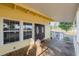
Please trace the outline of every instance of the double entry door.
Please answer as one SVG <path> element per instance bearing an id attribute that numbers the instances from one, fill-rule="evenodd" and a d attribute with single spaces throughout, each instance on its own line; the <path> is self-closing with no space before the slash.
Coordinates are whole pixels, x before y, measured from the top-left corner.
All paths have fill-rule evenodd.
<path id="1" fill-rule="evenodd" d="M 45 35 L 45 26 L 40 24 L 35 24 L 35 40 L 40 39 L 40 40 L 44 39 Z"/>

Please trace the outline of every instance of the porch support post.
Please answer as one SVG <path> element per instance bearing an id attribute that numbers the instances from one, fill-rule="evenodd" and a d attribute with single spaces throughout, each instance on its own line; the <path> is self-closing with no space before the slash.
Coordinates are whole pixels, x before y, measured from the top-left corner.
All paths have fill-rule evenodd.
<path id="1" fill-rule="evenodd" d="M 76 35 L 74 39 L 74 41 L 75 53 L 78 57 L 79 55 L 79 7 L 76 14 L 76 26 L 77 24 L 76 31 L 77 29 L 76 34 Z"/>
<path id="2" fill-rule="evenodd" d="M 0 18 L 0 45 L 3 45 L 3 20 L 4 19 Z"/>
<path id="3" fill-rule="evenodd" d="M 32 37 L 35 41 L 35 24 L 33 22 L 32 27 L 33 25 L 32 32 Z"/>
<path id="4" fill-rule="evenodd" d="M 23 23 L 24 22 L 20 21 L 20 27 L 21 25 L 20 30 L 20 41 L 23 41 Z"/>

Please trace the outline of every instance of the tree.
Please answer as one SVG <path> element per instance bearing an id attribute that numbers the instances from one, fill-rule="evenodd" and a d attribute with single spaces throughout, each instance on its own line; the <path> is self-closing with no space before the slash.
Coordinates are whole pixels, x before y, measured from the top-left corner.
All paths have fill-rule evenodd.
<path id="1" fill-rule="evenodd" d="M 71 29 L 71 28 L 73 24 L 72 22 L 60 22 L 59 27 L 64 30 L 67 31 L 70 29 Z"/>

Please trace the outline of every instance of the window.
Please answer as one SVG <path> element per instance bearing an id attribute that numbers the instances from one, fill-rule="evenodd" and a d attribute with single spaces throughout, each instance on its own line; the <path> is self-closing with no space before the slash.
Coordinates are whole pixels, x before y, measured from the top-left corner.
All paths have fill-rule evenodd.
<path id="1" fill-rule="evenodd" d="M 9 30 L 19 30 L 20 28 L 19 22 L 17 21 L 5 20 L 4 21 L 4 25 L 3 23 L 4 31 Z"/>
<path id="2" fill-rule="evenodd" d="M 3 34 L 4 42 L 4 44 L 12 42 L 19 41 L 19 34 L 20 30 L 19 32 L 20 28 L 20 24 L 19 21 L 15 21 L 4 19 L 3 22 L 3 32 L 4 36 Z"/>
<path id="3" fill-rule="evenodd" d="M 24 23 L 23 25 L 23 29 L 26 30 L 32 30 L 32 24 L 30 23 Z"/>
<path id="4" fill-rule="evenodd" d="M 4 44 L 11 42 L 19 41 L 19 32 L 4 32 Z"/>
<path id="5" fill-rule="evenodd" d="M 16 21 L 5 19 L 3 21 L 3 34 L 4 44 L 10 43 L 13 42 L 21 40 L 20 39 L 20 22 L 18 21 Z M 32 38 L 32 24 L 30 23 L 25 23 L 24 21 L 23 26 L 23 37 L 24 41 L 26 39 Z"/>
<path id="6" fill-rule="evenodd" d="M 30 23 L 23 23 L 23 37 L 24 41 L 26 39 L 32 38 L 32 24 Z"/>

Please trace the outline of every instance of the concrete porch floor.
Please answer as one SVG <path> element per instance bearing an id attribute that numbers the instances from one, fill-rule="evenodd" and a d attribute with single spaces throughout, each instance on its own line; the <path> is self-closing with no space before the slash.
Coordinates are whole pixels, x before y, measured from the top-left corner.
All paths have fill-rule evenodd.
<path id="1" fill-rule="evenodd" d="M 74 46 L 72 42 L 72 44 L 69 44 L 61 40 L 52 39 L 52 40 L 45 41 L 47 42 L 45 44 L 44 42 L 42 43 L 43 45 L 48 47 L 47 52 L 44 56 L 75 56 Z M 5 55 L 12 56 L 28 56 L 26 54 L 28 47 L 24 47 L 24 48 L 18 50 L 7 54 Z M 34 50 L 32 54 L 36 51 Z M 35 56 L 34 54 L 33 56 Z M 45 52 L 46 52 L 46 51 L 45 50 Z M 41 55 L 40 54 L 40 56 L 41 56 Z"/>
<path id="2" fill-rule="evenodd" d="M 50 39 L 48 43 L 47 44 L 49 49 L 48 52 L 49 50 L 48 55 L 51 56 L 75 56 L 74 45 L 72 44 L 68 44 L 62 41 L 53 39 L 51 41 Z M 51 49 L 51 50 L 50 51 L 50 49 Z"/>

